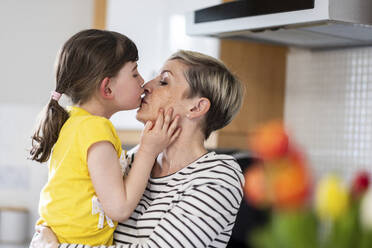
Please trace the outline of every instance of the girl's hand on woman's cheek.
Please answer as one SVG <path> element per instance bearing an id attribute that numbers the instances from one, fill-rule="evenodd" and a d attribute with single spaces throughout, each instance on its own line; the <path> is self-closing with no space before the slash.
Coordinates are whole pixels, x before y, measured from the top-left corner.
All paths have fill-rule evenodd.
<path id="1" fill-rule="evenodd" d="M 177 114 L 173 119 L 173 108 L 169 108 L 164 117 L 164 110 L 160 109 L 156 120 L 154 124 L 150 121 L 146 122 L 145 128 L 142 134 L 140 148 L 141 149 L 154 154 L 157 155 L 163 151 L 167 147 L 177 139 L 181 131 L 181 129 L 178 124 L 180 118 Z"/>
<path id="2" fill-rule="evenodd" d="M 56 236 L 51 229 L 45 226 L 39 226 L 41 225 L 35 227 L 36 232 L 30 244 L 30 248 L 58 248 L 59 244 L 58 240 Z"/>

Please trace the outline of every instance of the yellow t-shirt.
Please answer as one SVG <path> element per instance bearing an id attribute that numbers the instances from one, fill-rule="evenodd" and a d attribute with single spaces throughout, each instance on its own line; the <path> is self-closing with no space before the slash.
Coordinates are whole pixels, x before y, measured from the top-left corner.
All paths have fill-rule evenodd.
<path id="1" fill-rule="evenodd" d="M 120 140 L 111 122 L 107 118 L 92 115 L 83 109 L 76 107 L 71 107 L 69 110 L 70 116 L 61 129 L 58 139 L 52 151 L 49 167 L 48 182 L 41 191 L 39 207 L 40 218 L 37 223 L 46 225 L 50 227 L 58 237 L 59 242 L 64 243 L 74 243 L 92 245 L 111 245 L 113 241 L 113 233 L 117 223 L 114 222 L 115 227 L 111 229 L 105 219 L 103 229 L 98 228 L 99 214 L 92 215 L 92 197 L 96 195 L 89 173 L 87 163 L 87 152 L 90 146 L 95 143 L 101 141 L 108 141 L 112 143 L 116 151 L 119 159 L 122 151 Z"/>

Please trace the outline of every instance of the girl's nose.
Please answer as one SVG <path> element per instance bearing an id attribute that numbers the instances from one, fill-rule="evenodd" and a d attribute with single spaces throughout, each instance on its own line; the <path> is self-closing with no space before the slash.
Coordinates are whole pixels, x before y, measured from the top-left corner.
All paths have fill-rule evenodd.
<path id="1" fill-rule="evenodd" d="M 139 75 L 140 77 L 140 82 L 141 88 L 143 86 L 145 82 L 141 75 Z"/>

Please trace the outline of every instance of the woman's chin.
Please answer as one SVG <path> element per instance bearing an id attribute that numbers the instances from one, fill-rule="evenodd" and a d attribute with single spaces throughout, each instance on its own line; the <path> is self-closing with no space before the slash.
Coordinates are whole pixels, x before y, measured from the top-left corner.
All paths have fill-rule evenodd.
<path id="1" fill-rule="evenodd" d="M 145 121 L 143 117 L 142 119 L 141 113 L 140 115 L 138 112 L 137 110 L 136 118 L 138 121 L 144 124 L 146 123 L 146 119 Z"/>
<path id="2" fill-rule="evenodd" d="M 144 124 L 151 119 L 143 113 L 142 113 L 140 108 L 137 112 L 136 117 L 136 119 L 140 122 Z"/>

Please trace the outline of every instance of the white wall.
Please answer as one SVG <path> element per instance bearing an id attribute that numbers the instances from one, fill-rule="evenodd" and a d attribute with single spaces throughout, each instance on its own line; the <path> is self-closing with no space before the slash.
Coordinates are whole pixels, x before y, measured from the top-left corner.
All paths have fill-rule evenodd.
<path id="1" fill-rule="evenodd" d="M 78 31 L 92 26 L 93 16 L 93 0 L 31 0 L 0 0 L 0 66 L 1 70 L 0 111 L 0 207 L 8 206 L 27 207 L 31 212 L 31 218 L 29 224 L 29 233 L 32 234 L 34 223 L 38 215 L 37 208 L 40 190 L 47 178 L 47 167 L 30 161 L 26 159 L 30 145 L 30 138 L 37 114 L 50 97 L 50 91 L 54 89 L 55 85 L 53 68 L 57 52 L 65 40 Z"/>
<path id="2" fill-rule="evenodd" d="M 139 70 L 146 81 L 152 79 L 158 72 L 167 58 L 174 52 L 180 49 L 187 49 L 202 52 L 215 57 L 219 57 L 219 40 L 212 38 L 193 38 L 186 36 L 183 15 L 188 11 L 219 4 L 222 0 L 189 0 L 185 1 L 163 0 L 150 1 L 148 0 L 124 1 L 120 0 L 108 0 L 107 28 L 125 34 L 135 42 L 139 50 Z M 113 116 L 112 120 L 116 128 L 123 129 L 142 129 L 142 124 L 135 120 L 135 111 L 121 112 Z"/>
<path id="3" fill-rule="evenodd" d="M 285 120 L 296 140 L 305 148 L 317 177 L 330 172 L 341 174 L 349 183 L 358 170 L 366 170 L 372 172 L 372 47 L 364 47 L 325 51 L 314 51 L 291 49 L 287 58 L 287 71 L 285 109 Z"/>

